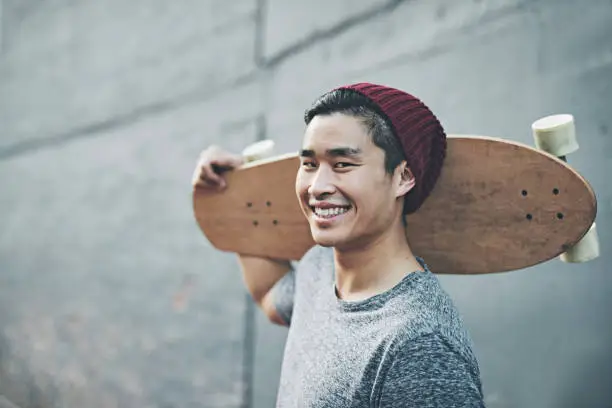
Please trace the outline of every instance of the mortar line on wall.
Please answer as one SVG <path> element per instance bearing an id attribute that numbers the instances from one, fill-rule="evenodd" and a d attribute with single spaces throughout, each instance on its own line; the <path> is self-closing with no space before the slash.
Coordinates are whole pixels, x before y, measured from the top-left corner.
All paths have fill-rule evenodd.
<path id="1" fill-rule="evenodd" d="M 5 48 L 5 37 L 4 32 L 5 34 L 4 23 L 4 16 L 3 9 L 4 3 L 3 5 L 3 0 L 0 0 L 0 58 L 4 52 Z"/>
<path id="2" fill-rule="evenodd" d="M 5 54 L 8 49 L 8 37 L 9 39 L 7 25 L 8 19 L 6 18 L 5 5 L 5 0 L 0 0 L 0 58 Z"/>
<path id="3" fill-rule="evenodd" d="M 250 408 L 254 405 L 253 396 L 253 391 L 256 337 L 256 308 L 251 296 L 248 292 L 245 299 L 246 303 L 244 335 L 243 344 L 244 348 L 243 361 L 243 395 L 242 408 Z M 258 114 L 256 121 L 256 141 L 260 141 L 266 139 L 266 123 L 264 114 Z"/>
<path id="4" fill-rule="evenodd" d="M 20 408 L 20 407 L 5 397 L 1 395 L 0 396 L 0 408 Z"/>
<path id="5" fill-rule="evenodd" d="M 371 19 L 382 15 L 390 13 L 396 9 L 399 5 L 408 0 L 391 0 L 378 7 L 373 8 L 346 19 L 329 28 L 315 32 L 307 36 L 288 47 L 282 50 L 265 61 L 263 65 L 266 68 L 272 68 L 278 65 L 287 59 L 319 43 L 333 38 L 345 32 L 354 27 L 366 22 Z"/>
<path id="6" fill-rule="evenodd" d="M 255 59 L 255 65 L 260 68 L 264 62 L 265 34 L 265 16 L 267 8 L 267 0 L 257 0 L 257 5 L 255 17 L 254 55 Z"/>
<path id="7" fill-rule="evenodd" d="M 260 65 L 253 71 L 234 80 L 226 85 L 210 91 L 197 91 L 185 94 L 176 98 L 146 105 L 126 113 L 107 119 L 44 138 L 19 142 L 0 148 L 0 161 L 42 150 L 62 146 L 72 141 L 101 136 L 103 132 L 130 125 L 151 116 L 183 107 L 196 102 L 204 102 L 221 93 L 226 92 L 255 80 L 264 72 L 280 64 L 289 58 L 323 41 L 328 40 L 372 18 L 392 12 L 398 5 L 408 0 L 392 0 L 379 7 L 367 11 L 347 19 L 326 30 L 319 31 L 305 38 L 265 61 L 263 54 L 263 29 L 266 0 L 258 0 L 259 6 L 255 17 L 262 26 L 257 29 L 256 37 L 262 37 L 256 40 L 256 59 Z"/>
<path id="8" fill-rule="evenodd" d="M 243 391 L 241 407 L 244 408 L 251 408 L 253 403 L 253 371 L 254 363 L 255 331 L 255 309 L 251 295 L 247 292 L 245 295 L 245 311 L 243 339 L 243 351 L 242 374 L 242 389 Z"/>
<path id="9" fill-rule="evenodd" d="M 211 99 L 220 94 L 248 84 L 257 78 L 257 70 L 240 77 L 223 87 L 218 88 L 208 92 L 197 91 L 172 99 L 144 106 L 123 114 L 117 115 L 111 118 L 73 129 L 66 132 L 43 138 L 18 142 L 4 147 L 0 147 L 0 161 L 45 149 L 59 147 L 75 140 L 79 140 L 101 136 L 105 132 L 133 124 L 142 120 L 146 120 L 154 115 L 163 113 L 181 108 L 193 103 L 200 103 Z"/>
<path id="10" fill-rule="evenodd" d="M 379 61 L 374 65 L 352 72 L 352 74 L 357 75 L 365 74 L 382 69 L 387 69 L 406 64 L 412 61 L 424 61 L 438 56 L 445 53 L 459 45 L 469 44 L 470 42 L 474 41 L 474 37 L 479 38 L 489 34 L 490 25 L 501 22 L 519 13 L 523 13 L 528 6 L 532 5 L 527 1 L 523 1 L 512 6 L 488 14 L 483 16 L 469 25 L 457 27 L 449 30 L 442 39 L 438 40 L 438 44 L 417 49 L 402 53 L 388 59 Z"/>

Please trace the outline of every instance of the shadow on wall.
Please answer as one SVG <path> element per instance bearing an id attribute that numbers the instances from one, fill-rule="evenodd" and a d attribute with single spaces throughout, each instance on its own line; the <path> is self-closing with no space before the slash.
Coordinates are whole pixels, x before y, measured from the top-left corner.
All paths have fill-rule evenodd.
<path id="1" fill-rule="evenodd" d="M 70 375 L 65 373 L 54 373 L 53 369 L 45 370 L 38 367 L 33 367 L 31 362 L 23 355 L 16 352 L 10 338 L 7 338 L 5 333 L 0 333 L 0 408 L 52 408 L 56 407 L 75 408 L 115 407 L 136 407 L 147 406 L 165 408 L 172 408 L 174 405 L 152 400 L 154 393 L 146 393 L 138 396 L 130 395 L 115 385 L 93 375 L 81 377 L 78 381 L 62 380 L 60 375 Z M 166 391 L 180 389 L 182 384 L 168 385 Z M 63 366 L 58 369 L 70 369 L 69 365 Z M 92 361 L 83 361 L 83 366 Z"/>
<path id="2" fill-rule="evenodd" d="M 0 404 L 2 397 L 6 398 L 19 408 L 47 408 L 57 406 L 59 393 L 57 388 L 52 383 L 49 377 L 41 374 L 34 376 L 27 366 L 26 361 L 21 361 L 14 356 L 11 345 L 4 335 L 0 333 Z"/>
<path id="3" fill-rule="evenodd" d="M 610 394 L 610 386 L 612 383 L 612 355 L 608 355 L 604 358 L 594 354 L 591 358 L 586 358 L 579 362 L 573 364 L 574 370 L 565 374 L 566 379 L 561 378 L 557 401 L 549 406 L 570 408 L 577 407 L 595 407 L 600 405 L 602 396 Z M 612 401 L 608 401 L 607 407 L 612 406 Z M 579 377 L 582 381 L 575 381 Z"/>

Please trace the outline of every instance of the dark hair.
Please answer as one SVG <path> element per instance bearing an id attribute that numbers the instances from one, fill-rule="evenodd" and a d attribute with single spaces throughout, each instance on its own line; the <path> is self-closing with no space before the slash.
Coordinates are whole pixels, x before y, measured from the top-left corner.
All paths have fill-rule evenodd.
<path id="1" fill-rule="evenodd" d="M 353 90 L 347 89 L 337 89 L 326 93 L 317 99 L 309 109 L 305 112 L 304 119 L 307 126 L 316 115 L 330 115 L 334 113 L 340 113 L 349 115 L 359 119 L 366 128 L 372 139 L 373 143 L 384 151 L 385 157 L 385 169 L 387 173 L 392 174 L 398 165 L 404 160 L 406 160 L 402 147 L 394 132 L 394 128 L 390 121 L 380 108 L 367 97 Z"/>

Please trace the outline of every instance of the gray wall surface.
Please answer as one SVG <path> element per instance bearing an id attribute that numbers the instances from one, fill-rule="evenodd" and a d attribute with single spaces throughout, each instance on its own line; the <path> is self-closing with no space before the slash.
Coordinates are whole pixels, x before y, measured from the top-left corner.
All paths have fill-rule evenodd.
<path id="1" fill-rule="evenodd" d="M 607 0 L 479 0 L 455 2 L 441 0 L 383 1 L 192 0 L 72 1 L 0 0 L 0 406 L 81 408 L 116 407 L 273 407 L 286 330 L 269 324 L 248 298 L 234 255 L 217 251 L 203 238 L 192 216 L 190 177 L 199 151 L 213 142 L 236 152 L 257 139 L 272 138 L 279 153 L 298 150 L 303 130 L 302 112 L 318 95 L 335 86 L 354 81 L 379 82 L 404 89 L 422 98 L 439 116 L 448 132 L 491 135 L 532 144 L 530 125 L 536 118 L 555 113 L 574 114 L 581 148 L 568 161 L 591 182 L 599 200 L 597 220 L 603 256 L 591 263 L 567 265 L 556 260 L 516 272 L 481 276 L 441 276 L 442 283 L 458 305 L 471 332 L 481 366 L 487 407 L 612 407 L 612 355 L 611 292 L 612 189 L 607 175 L 612 168 L 612 3 Z"/>

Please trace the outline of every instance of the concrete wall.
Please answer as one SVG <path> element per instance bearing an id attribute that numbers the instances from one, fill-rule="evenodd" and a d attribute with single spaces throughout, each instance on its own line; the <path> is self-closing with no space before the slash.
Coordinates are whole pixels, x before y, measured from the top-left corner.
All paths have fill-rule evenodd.
<path id="1" fill-rule="evenodd" d="M 577 2 L 566 0 L 383 1 L 185 0 L 80 1 L 2 0 L 0 73 L 0 402 L 21 407 L 273 407 L 286 330 L 269 325 L 247 297 L 233 255 L 216 252 L 199 233 L 191 211 L 189 178 L 199 150 L 214 142 L 235 151 L 264 136 L 276 140 L 279 152 L 297 150 L 303 129 L 301 114 L 314 98 L 334 85 L 361 80 L 386 83 L 413 92 L 429 104 L 451 133 L 489 134 L 531 144 L 530 123 L 550 113 L 567 112 L 575 114 L 582 149 L 569 160 L 592 184 L 599 197 L 598 227 L 604 256 L 586 265 L 568 265 L 555 261 L 513 273 L 472 277 L 441 276 L 442 282 L 458 304 L 475 340 L 489 407 L 604 407 L 612 404 L 612 328 L 609 322 L 611 276 L 609 270 L 612 221 L 612 189 L 605 173 L 612 170 L 612 116 L 612 2 L 600 0 Z"/>

